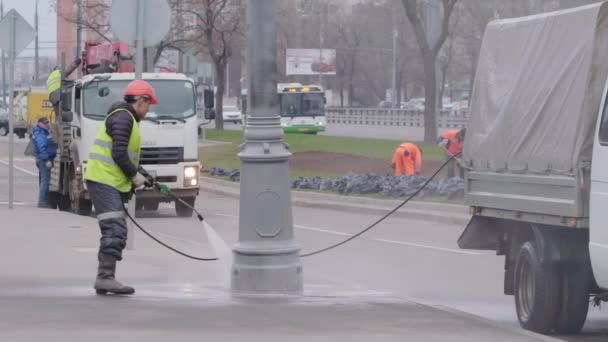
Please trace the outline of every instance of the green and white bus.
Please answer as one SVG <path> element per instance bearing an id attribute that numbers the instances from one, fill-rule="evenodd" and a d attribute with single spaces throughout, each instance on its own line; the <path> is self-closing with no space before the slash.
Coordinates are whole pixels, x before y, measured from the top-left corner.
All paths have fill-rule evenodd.
<path id="1" fill-rule="evenodd" d="M 278 83 L 277 88 L 278 92 L 280 109 L 281 125 L 286 133 L 302 133 L 315 134 L 325 131 L 326 122 L 325 113 L 325 96 L 323 88 L 319 85 L 303 85 L 299 83 Z M 241 95 L 241 111 L 245 116 L 247 105 L 246 101 L 247 95 L 247 90 L 243 89 Z"/>

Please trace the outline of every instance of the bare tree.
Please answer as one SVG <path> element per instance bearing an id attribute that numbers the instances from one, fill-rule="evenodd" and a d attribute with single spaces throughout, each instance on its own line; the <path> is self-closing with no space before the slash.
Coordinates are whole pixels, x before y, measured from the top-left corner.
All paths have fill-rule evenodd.
<path id="1" fill-rule="evenodd" d="M 238 0 L 184 0 L 182 12 L 192 15 L 195 21 L 185 29 L 190 31 L 189 39 L 193 43 L 191 49 L 198 54 L 208 54 L 214 64 L 216 77 L 216 129 L 223 129 L 223 118 L 222 113 L 225 88 L 226 71 L 229 60 L 233 53 L 233 45 L 242 33 L 242 25 L 244 14 L 242 1 Z"/>
<path id="2" fill-rule="evenodd" d="M 425 133 L 424 140 L 427 142 L 433 142 L 437 134 L 436 130 L 437 96 L 437 70 L 436 68 L 437 56 L 442 46 L 449 34 L 450 18 L 457 1 L 458 0 L 441 0 L 443 11 L 443 16 L 441 24 L 441 33 L 432 47 L 427 40 L 427 33 L 425 29 L 419 9 L 420 0 L 402 0 L 407 16 L 413 28 L 424 63 L 425 79 Z"/>

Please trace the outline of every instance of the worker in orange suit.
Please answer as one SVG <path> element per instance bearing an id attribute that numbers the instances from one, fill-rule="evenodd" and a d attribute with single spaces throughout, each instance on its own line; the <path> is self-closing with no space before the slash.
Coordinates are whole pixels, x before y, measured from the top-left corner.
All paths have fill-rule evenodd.
<path id="1" fill-rule="evenodd" d="M 437 140 L 439 146 L 443 148 L 447 159 L 454 157 L 459 158 L 462 154 L 466 132 L 466 127 L 461 129 L 455 129 L 444 132 Z M 462 179 L 464 176 L 464 169 L 456 164 L 457 164 L 455 160 L 451 160 L 447 165 L 447 169 L 448 177 L 450 178 L 455 176 L 455 168 L 458 168 L 459 172 L 459 175 Z"/>
<path id="2" fill-rule="evenodd" d="M 394 175 L 397 176 L 402 175 L 406 175 L 410 176 L 420 174 L 422 167 L 422 151 L 415 144 L 411 143 L 403 143 L 398 146 L 394 153 L 391 166 L 394 170 Z"/>

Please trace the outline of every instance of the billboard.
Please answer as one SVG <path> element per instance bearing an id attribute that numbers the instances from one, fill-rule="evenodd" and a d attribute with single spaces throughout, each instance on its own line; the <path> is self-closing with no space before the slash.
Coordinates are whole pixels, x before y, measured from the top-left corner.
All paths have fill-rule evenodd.
<path id="1" fill-rule="evenodd" d="M 286 49 L 286 75 L 316 75 L 320 74 L 329 75 L 336 75 L 336 49 Z"/>

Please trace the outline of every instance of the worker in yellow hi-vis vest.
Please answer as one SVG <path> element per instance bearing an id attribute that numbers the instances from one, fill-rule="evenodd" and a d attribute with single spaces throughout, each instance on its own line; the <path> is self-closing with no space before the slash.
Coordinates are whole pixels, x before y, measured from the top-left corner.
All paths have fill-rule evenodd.
<path id="1" fill-rule="evenodd" d="M 49 97 L 49 101 L 52 103 L 56 118 L 60 112 L 59 103 L 60 103 L 61 95 L 60 91 L 62 79 L 67 77 L 77 69 L 81 62 L 81 58 L 78 58 L 68 67 L 64 74 L 59 66 L 57 66 L 52 70 L 47 79 L 47 90 Z"/>
<path id="2" fill-rule="evenodd" d="M 124 202 L 128 201 L 133 188 L 152 187 L 154 180 L 145 176 L 148 173 L 139 166 L 141 143 L 139 121 L 145 117 L 151 105 L 159 104 L 153 88 L 147 81 L 136 80 L 129 83 L 124 93 L 124 101 L 117 102 L 112 105 L 103 124 L 99 129 L 86 164 L 85 178 L 90 197 L 95 209 L 101 233 L 100 246 L 98 254 L 99 265 L 94 288 L 98 294 L 133 294 L 135 290 L 131 287 L 123 285 L 115 279 L 116 263 L 122 259 L 122 252 L 126 245 L 127 235 L 127 228 Z"/>

